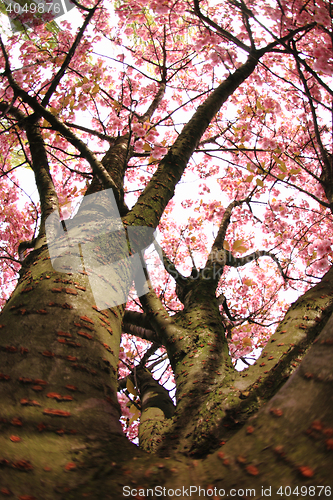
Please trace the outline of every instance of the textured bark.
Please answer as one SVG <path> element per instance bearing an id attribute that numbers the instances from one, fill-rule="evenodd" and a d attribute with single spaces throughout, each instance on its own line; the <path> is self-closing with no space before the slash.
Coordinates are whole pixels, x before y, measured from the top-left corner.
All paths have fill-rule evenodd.
<path id="1" fill-rule="evenodd" d="M 127 441 L 123 436 L 119 421 L 120 409 L 117 400 L 117 369 L 123 310 L 121 306 L 108 311 L 99 312 L 92 306 L 94 302 L 86 272 L 67 274 L 54 271 L 50 263 L 47 250 L 43 248 L 28 255 L 19 284 L 1 314 L 1 342 L 0 346 L 1 384 L 1 457 L 4 461 L 1 476 L 16 495 L 32 493 L 39 498 L 52 498 L 55 488 L 66 488 L 67 478 L 72 482 L 74 477 L 83 479 L 80 468 L 95 450 L 111 439 L 124 440 L 123 446 L 126 450 Z M 74 464 L 71 479 L 64 473 L 69 462 Z M 10 440 L 12 435 L 20 437 L 21 441 Z M 44 467 L 50 467 L 51 471 L 45 472 Z M 28 479 L 22 470 L 28 470 Z M 45 475 L 45 482 L 40 481 Z"/>
<path id="2" fill-rule="evenodd" d="M 151 487 L 159 485 L 169 488 L 192 486 L 227 488 L 257 488 L 284 485 L 331 485 L 333 401 L 332 388 L 332 320 L 326 322 L 332 308 L 332 270 L 316 286 L 294 304 L 265 351 L 276 358 L 268 361 L 267 354 L 245 373 L 235 374 L 230 364 L 221 327 L 216 324 L 218 309 L 204 282 L 196 281 L 186 295 L 185 308 L 174 321 L 173 336 L 178 332 L 177 352 L 167 345 L 175 369 L 177 384 L 177 408 L 174 416 L 168 411 L 165 394 L 157 394 L 152 384 L 143 375 L 142 392 L 146 396 L 141 437 L 157 452 L 147 455 L 125 439 L 119 425 L 119 408 L 116 401 L 117 379 L 116 374 L 123 308 L 99 312 L 94 309 L 87 275 L 79 273 L 67 276 L 52 270 L 46 249 L 42 248 L 27 257 L 21 281 L 1 314 L 1 464 L 0 469 L 1 487 L 17 496 L 31 495 L 38 499 L 69 498 L 122 498 L 122 486 Z M 276 338 L 284 340 L 285 358 Z M 22 441 L 12 441 L 11 436 L 18 436 Z"/>

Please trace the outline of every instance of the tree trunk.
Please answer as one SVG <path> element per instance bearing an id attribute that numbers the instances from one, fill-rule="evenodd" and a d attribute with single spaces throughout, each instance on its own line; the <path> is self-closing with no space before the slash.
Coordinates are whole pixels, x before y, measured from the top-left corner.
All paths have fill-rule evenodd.
<path id="1" fill-rule="evenodd" d="M 11 489 L 15 495 L 31 494 L 38 498 L 53 498 L 57 491 L 66 486 L 80 483 L 93 474 L 94 455 L 101 456 L 104 445 L 109 442 L 118 443 L 107 460 L 114 460 L 121 450 L 134 448 L 123 435 L 119 421 L 120 409 L 117 399 L 117 369 L 123 310 L 122 306 L 99 312 L 95 307 L 86 271 L 70 275 L 54 271 L 50 263 L 48 252 L 43 248 L 29 255 L 17 287 L 1 314 L 1 344 L 0 348 L 1 370 L 1 476 L 2 486 Z M 86 469 L 85 463 L 88 457 L 91 465 Z"/>

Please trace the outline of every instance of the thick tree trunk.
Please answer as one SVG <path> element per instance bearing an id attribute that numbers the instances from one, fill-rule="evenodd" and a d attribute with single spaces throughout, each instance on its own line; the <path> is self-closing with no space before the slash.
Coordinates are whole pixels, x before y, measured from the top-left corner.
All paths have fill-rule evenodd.
<path id="1" fill-rule="evenodd" d="M 114 458 L 121 451 L 132 447 L 123 435 L 119 421 L 120 409 L 117 399 L 117 368 L 123 310 L 122 306 L 106 311 L 99 312 L 93 307 L 94 303 L 86 271 L 70 275 L 53 271 L 46 247 L 29 255 L 17 288 L 1 314 L 0 364 L 1 368 L 1 433 L 0 440 L 1 486 L 10 489 L 17 496 L 27 494 L 33 495 L 37 498 L 51 498 L 64 488 L 84 481 L 93 474 L 94 454 L 102 455 L 105 443 L 114 441 Z M 111 453 L 107 460 L 113 460 Z M 90 464 L 87 469 L 87 458 Z"/>

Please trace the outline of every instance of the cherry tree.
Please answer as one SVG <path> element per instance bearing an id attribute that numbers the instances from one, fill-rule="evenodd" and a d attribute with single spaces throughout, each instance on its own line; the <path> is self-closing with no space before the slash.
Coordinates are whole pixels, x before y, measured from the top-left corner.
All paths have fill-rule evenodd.
<path id="1" fill-rule="evenodd" d="M 1 42 L 1 256 L 2 312 L 0 322 L 1 395 L 0 477 L 2 494 L 24 498 L 139 498 L 148 494 L 146 488 L 162 487 L 171 498 L 180 487 L 197 497 L 200 487 L 213 498 L 221 498 L 234 489 L 239 498 L 264 495 L 262 487 L 277 499 L 292 492 L 306 497 L 330 494 L 333 443 L 331 377 L 332 355 L 332 163 L 332 14 L 329 2 L 157 1 L 127 0 L 120 4 L 86 0 L 75 3 L 75 21 L 82 19 L 77 29 L 66 20 L 60 22 L 26 11 L 19 31 L 2 33 Z M 115 260 L 123 262 L 107 286 L 124 299 L 114 303 L 104 291 L 107 269 Z M 39 201 L 27 195 L 22 168 L 33 172 Z M 55 257 L 54 245 L 67 250 Z M 96 237 L 93 228 L 105 228 Z"/>

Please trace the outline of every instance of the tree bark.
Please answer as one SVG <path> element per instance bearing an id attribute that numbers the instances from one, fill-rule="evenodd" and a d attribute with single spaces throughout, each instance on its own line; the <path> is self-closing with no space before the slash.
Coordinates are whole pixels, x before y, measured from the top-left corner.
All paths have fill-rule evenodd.
<path id="1" fill-rule="evenodd" d="M 16 289 L 1 314 L 1 342 L 0 346 L 1 384 L 1 471 L 2 483 L 18 495 L 33 494 L 38 498 L 52 498 L 63 484 L 80 482 L 94 472 L 82 474 L 82 466 L 86 459 L 101 451 L 106 442 L 117 442 L 124 450 L 132 447 L 123 435 L 119 421 L 120 409 L 117 399 L 117 369 L 123 310 L 122 306 L 100 312 L 93 307 L 94 301 L 86 272 L 70 274 L 56 272 L 51 266 L 47 249 L 43 248 L 29 255 L 22 270 L 22 276 Z M 72 474 L 66 472 L 73 469 Z"/>
<path id="2" fill-rule="evenodd" d="M 117 399 L 117 366 L 123 306 L 104 311 L 94 309 L 88 278 L 83 272 L 67 276 L 52 269 L 45 247 L 27 257 L 19 284 L 1 314 L 1 402 L 0 473 L 2 492 L 9 491 L 18 498 L 27 495 L 39 499 L 90 497 L 98 499 L 123 498 L 124 487 L 135 489 L 159 486 L 171 489 L 192 487 L 192 498 L 200 498 L 194 487 L 239 488 L 254 488 L 259 499 L 261 487 L 273 489 L 272 498 L 282 498 L 276 493 L 279 486 L 308 487 L 306 498 L 311 498 L 309 486 L 331 486 L 333 421 L 332 365 L 333 361 L 333 319 L 327 320 L 332 309 L 332 270 L 317 285 L 294 304 L 267 348 L 279 351 L 274 338 L 284 339 L 288 360 L 279 370 L 279 362 L 266 381 L 261 364 L 268 361 L 265 354 L 246 373 L 236 374 L 227 361 L 222 334 L 214 319 L 215 304 L 209 295 L 202 293 L 202 283 L 193 281 L 192 298 L 175 322 L 175 328 L 186 332 L 182 354 L 177 356 L 168 348 L 174 363 L 177 383 L 177 409 L 173 417 L 170 405 L 163 403 L 163 394 L 154 394 L 154 387 L 143 375 L 142 384 L 146 393 L 145 408 L 150 418 L 143 418 L 142 436 L 145 441 L 144 427 L 152 429 L 149 438 L 154 441 L 155 454 L 146 454 L 128 441 L 121 432 Z"/>

